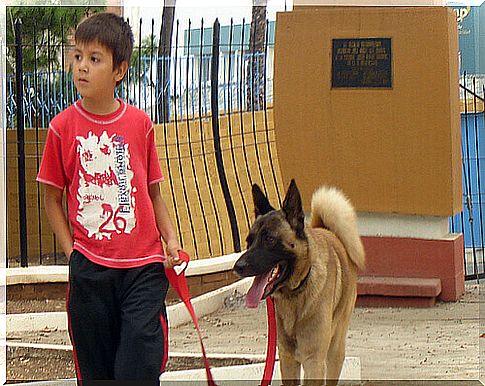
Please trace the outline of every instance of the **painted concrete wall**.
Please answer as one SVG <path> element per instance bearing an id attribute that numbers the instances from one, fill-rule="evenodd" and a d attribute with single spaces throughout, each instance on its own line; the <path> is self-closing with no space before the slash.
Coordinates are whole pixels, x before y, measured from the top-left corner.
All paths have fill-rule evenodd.
<path id="1" fill-rule="evenodd" d="M 283 181 L 286 185 L 292 177 L 299 180 L 304 203 L 308 203 L 314 187 L 320 184 L 335 185 L 343 189 L 360 212 L 394 213 L 439 216 L 448 216 L 461 211 L 461 164 L 458 77 L 457 33 L 455 13 L 450 9 L 443 7 L 315 7 L 278 14 L 275 47 L 275 72 L 274 85 L 275 131 Z M 360 38 L 391 38 L 390 71 L 391 87 L 358 87 L 348 88 L 334 87 L 332 83 L 333 60 L 332 45 L 335 39 L 355 39 Z"/>

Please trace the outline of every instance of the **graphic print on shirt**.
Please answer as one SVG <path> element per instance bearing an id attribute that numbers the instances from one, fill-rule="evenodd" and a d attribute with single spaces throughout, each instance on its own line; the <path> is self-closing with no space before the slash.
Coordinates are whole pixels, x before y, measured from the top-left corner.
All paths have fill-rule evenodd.
<path id="1" fill-rule="evenodd" d="M 106 131 L 99 137 L 90 131 L 86 137 L 76 136 L 78 142 L 77 153 L 80 158 L 79 185 L 77 196 L 79 203 L 77 215 L 77 221 L 88 231 L 88 237 L 100 240 L 104 238 L 111 239 L 113 234 L 131 233 L 136 224 L 136 220 L 134 212 L 136 188 L 132 186 L 133 174 L 130 164 L 129 146 L 124 142 L 124 137 L 114 134 L 109 137 Z"/>

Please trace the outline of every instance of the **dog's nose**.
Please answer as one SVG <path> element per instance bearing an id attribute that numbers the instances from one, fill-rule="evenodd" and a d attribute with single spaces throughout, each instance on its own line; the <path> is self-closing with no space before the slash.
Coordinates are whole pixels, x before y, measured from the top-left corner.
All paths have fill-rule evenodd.
<path id="1" fill-rule="evenodd" d="M 247 264 L 245 260 L 243 260 L 239 259 L 235 264 L 233 268 L 233 269 L 238 275 L 243 276 L 244 273 L 247 267 Z"/>

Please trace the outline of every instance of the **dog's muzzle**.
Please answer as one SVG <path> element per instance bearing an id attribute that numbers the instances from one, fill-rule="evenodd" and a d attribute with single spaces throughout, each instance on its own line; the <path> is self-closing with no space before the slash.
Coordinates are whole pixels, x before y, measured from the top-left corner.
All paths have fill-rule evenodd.
<path id="1" fill-rule="evenodd" d="M 240 276 L 247 276 L 247 272 L 249 267 L 245 259 L 240 259 L 238 260 L 237 260 L 233 268 L 234 271 Z"/>

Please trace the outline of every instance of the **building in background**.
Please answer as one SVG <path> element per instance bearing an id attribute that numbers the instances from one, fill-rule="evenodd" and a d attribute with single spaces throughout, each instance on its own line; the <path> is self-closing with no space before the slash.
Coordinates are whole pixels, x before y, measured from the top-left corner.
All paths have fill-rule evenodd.
<path id="1" fill-rule="evenodd" d="M 240 60 L 241 55 L 246 62 L 251 60 L 247 57 L 250 51 L 250 33 L 251 25 L 249 20 L 249 23 L 232 25 L 222 25 L 220 28 L 220 52 L 222 56 L 222 66 L 227 69 L 225 79 L 221 79 L 222 82 L 227 82 L 234 83 L 239 81 L 236 77 L 238 73 L 234 67 L 241 66 Z M 202 30 L 199 28 L 184 31 L 184 40 L 183 47 L 189 47 L 185 49 L 194 60 L 194 65 L 197 69 L 201 60 L 207 63 L 212 51 L 213 27 L 212 25 Z M 273 79 L 273 73 L 274 44 L 275 30 L 275 21 L 268 21 L 267 34 L 265 55 L 266 73 L 256 75 L 264 76 L 268 79 Z M 210 80 L 209 65 L 203 65 L 204 70 L 203 75 L 203 83 Z M 228 61 L 231 54 L 232 60 Z M 231 68 L 228 67 L 230 62 Z"/>
<path id="2" fill-rule="evenodd" d="M 460 71 L 461 75 L 465 73 L 471 75 L 476 75 L 480 77 L 485 77 L 485 2 L 478 6 L 473 6 L 451 7 L 456 10 L 459 33 Z"/>

